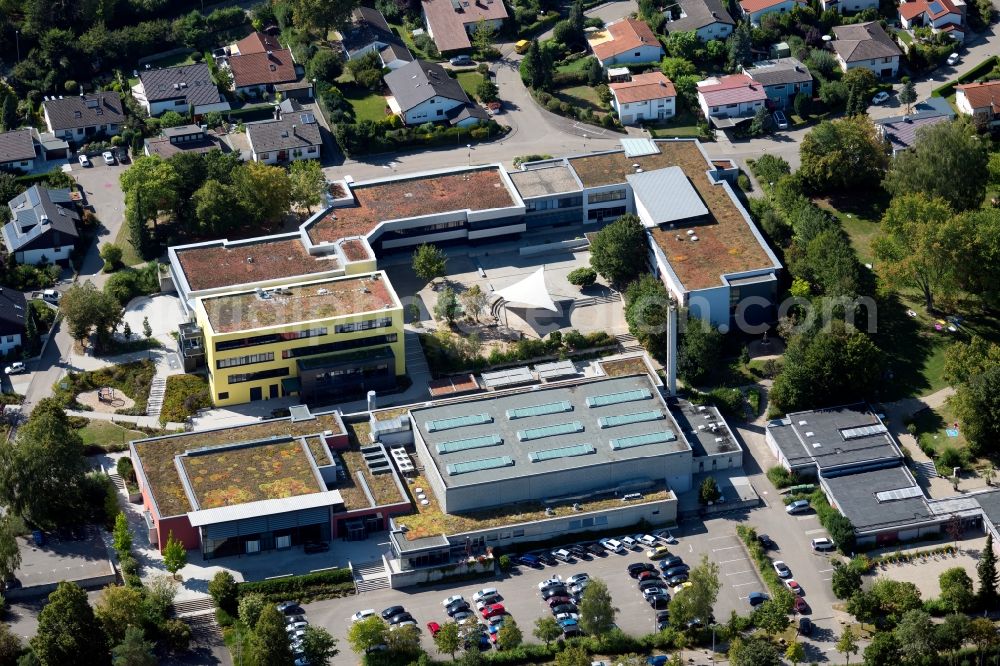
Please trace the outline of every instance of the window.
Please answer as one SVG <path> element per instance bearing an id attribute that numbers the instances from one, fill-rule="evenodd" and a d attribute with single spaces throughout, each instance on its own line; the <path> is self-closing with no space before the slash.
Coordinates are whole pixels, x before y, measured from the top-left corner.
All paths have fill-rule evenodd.
<path id="1" fill-rule="evenodd" d="M 286 376 L 290 374 L 289 368 L 276 368 L 278 369 L 267 370 L 254 373 L 234 374 L 229 376 L 227 380 L 229 384 L 235 384 L 255 381 Z"/>
<path id="2" fill-rule="evenodd" d="M 6 341 L 9 343 L 13 343 L 14 341 L 14 336 L 12 335 L 6 337 Z"/>
<path id="3" fill-rule="evenodd" d="M 267 352 L 260 354 L 253 354 L 225 359 L 221 359 L 216 362 L 217 369 L 221 369 L 257 363 L 269 362 L 274 360 L 274 352 Z"/>
<path id="4" fill-rule="evenodd" d="M 622 188 L 621 190 L 617 190 L 592 194 L 588 195 L 588 204 L 594 204 L 612 201 L 624 200 L 626 197 L 626 191 Z"/>
<path id="5" fill-rule="evenodd" d="M 891 63 L 893 59 L 892 57 L 887 57 L 883 58 L 883 63 Z"/>
<path id="6" fill-rule="evenodd" d="M 594 520 L 595 526 L 606 525 L 608 524 L 608 516 L 596 516 Z"/>
<path id="7" fill-rule="evenodd" d="M 580 529 L 581 525 L 581 521 L 579 520 L 573 520 L 569 521 L 569 530 L 575 530 Z"/>
<path id="8" fill-rule="evenodd" d="M 636 57 L 640 57 L 641 53 L 639 51 L 635 51 L 633 55 Z"/>
<path id="9" fill-rule="evenodd" d="M 268 159 L 269 157 L 269 153 L 262 153 L 259 155 L 260 159 Z"/>
<path id="10" fill-rule="evenodd" d="M 314 146 L 310 146 L 307 152 L 311 154 L 316 152 L 316 147 Z"/>
<path id="11" fill-rule="evenodd" d="M 275 540 L 275 548 L 279 550 L 283 549 L 287 549 L 291 547 L 291 535 L 283 535 L 281 536 L 277 536 Z"/>
<path id="12" fill-rule="evenodd" d="M 219 393 L 218 394 L 218 400 L 222 401 L 223 400 L 228 400 L 229 398 L 229 393 L 227 392 L 221 392 Z"/>
<path id="13" fill-rule="evenodd" d="M 255 554 L 260 552 L 260 540 L 249 540 L 245 542 L 246 554 Z"/>
<path id="14" fill-rule="evenodd" d="M 594 518 L 592 517 L 588 517 L 590 518 L 586 518 L 582 519 L 581 526 L 585 528 L 593 527 L 594 523 Z"/>
<path id="15" fill-rule="evenodd" d="M 444 109 L 438 109 L 436 115 L 439 116 L 443 116 L 444 111 L 442 110 Z"/>
<path id="16" fill-rule="evenodd" d="M 215 351 L 217 352 L 265 344 L 270 344 L 281 341 L 290 341 L 314 337 L 318 337 L 326 335 L 329 330 L 325 327 L 275 334 L 262 335 L 222 341 L 215 344 Z"/>
<path id="17" fill-rule="evenodd" d="M 524 535 L 524 529 L 514 529 L 512 534 L 513 538 L 523 537 Z"/>
<path id="18" fill-rule="evenodd" d="M 373 319 L 339 325 L 335 325 L 335 333 L 346 333 L 388 327 L 392 325 L 392 317 L 382 317 L 384 318 Z"/>

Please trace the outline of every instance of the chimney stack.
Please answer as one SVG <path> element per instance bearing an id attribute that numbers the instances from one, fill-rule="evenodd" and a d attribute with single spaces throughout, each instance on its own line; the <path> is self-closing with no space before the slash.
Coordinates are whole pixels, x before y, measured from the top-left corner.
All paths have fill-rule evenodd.
<path id="1" fill-rule="evenodd" d="M 667 335 L 667 361 L 665 365 L 666 387 L 669 396 L 674 396 L 677 392 L 676 380 L 677 374 L 677 309 L 672 303 L 668 308 Z"/>

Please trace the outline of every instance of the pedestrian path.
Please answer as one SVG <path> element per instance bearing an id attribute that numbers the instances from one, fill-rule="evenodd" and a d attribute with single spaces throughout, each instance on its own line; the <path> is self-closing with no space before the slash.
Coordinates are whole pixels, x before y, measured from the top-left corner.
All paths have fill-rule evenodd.
<path id="1" fill-rule="evenodd" d="M 162 406 L 166 388 L 166 377 L 160 376 L 155 376 L 151 383 L 150 392 L 148 397 L 146 415 L 152 417 L 159 417 Z"/>
<path id="2" fill-rule="evenodd" d="M 185 430 L 185 425 L 181 423 L 171 422 L 161 425 L 158 417 L 138 415 L 112 414 L 108 413 L 91 411 L 65 410 L 66 415 L 84 418 L 92 420 L 99 420 L 108 421 L 119 424 L 129 424 L 152 429 L 181 430 Z"/>

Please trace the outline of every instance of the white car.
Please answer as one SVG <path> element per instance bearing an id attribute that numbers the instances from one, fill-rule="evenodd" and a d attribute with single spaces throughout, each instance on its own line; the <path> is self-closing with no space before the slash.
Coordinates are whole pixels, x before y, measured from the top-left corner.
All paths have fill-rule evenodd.
<path id="1" fill-rule="evenodd" d="M 836 544 L 830 539 L 826 537 L 813 538 L 811 542 L 813 551 L 822 552 L 828 552 L 833 550 L 836 548 Z"/>
<path id="2" fill-rule="evenodd" d="M 86 154 L 82 154 L 78 156 L 78 160 L 81 166 L 86 167 L 90 167 L 91 163 L 89 159 Z"/>
<path id="3" fill-rule="evenodd" d="M 590 578 L 589 574 L 585 573 L 578 573 L 580 574 L 575 574 L 566 579 L 566 583 L 571 586 L 573 585 L 584 584 L 585 582 L 589 582 Z"/>
<path id="4" fill-rule="evenodd" d="M 464 597 L 461 595 L 454 595 L 443 599 L 442 606 L 446 608 L 453 603 L 457 601 L 464 601 Z"/>
<path id="5" fill-rule="evenodd" d="M 773 563 L 773 567 L 778 576 L 782 578 L 790 578 L 792 574 L 790 569 L 782 560 L 778 560 Z"/>
<path id="6" fill-rule="evenodd" d="M 623 552 L 623 548 L 622 543 L 614 539 L 605 538 L 600 540 L 599 541 L 600 545 L 610 552 L 619 553 Z"/>
<path id="7" fill-rule="evenodd" d="M 364 609 L 357 612 L 351 616 L 351 622 L 358 622 L 374 615 L 376 611 L 373 609 Z"/>
<path id="8" fill-rule="evenodd" d="M 627 550 L 633 550 L 636 545 L 637 545 L 637 541 L 633 537 L 629 536 L 626 536 L 621 539 L 622 546 Z"/>
<path id="9" fill-rule="evenodd" d="M 669 545 L 674 545 L 678 543 L 676 538 L 674 537 L 669 529 L 662 529 L 664 530 L 659 530 L 653 533 L 653 535 L 660 540 L 660 541 Z"/>
<path id="10" fill-rule="evenodd" d="M 20 374 L 26 372 L 26 365 L 22 362 L 14 362 L 10 365 L 4 369 L 5 374 L 9 375 Z"/>
<path id="11" fill-rule="evenodd" d="M 561 613 L 555 616 L 556 621 L 560 621 L 569 619 L 574 620 L 578 620 L 580 616 L 576 613 L 570 612 L 564 612 L 566 613 Z"/>
<path id="12" fill-rule="evenodd" d="M 543 581 L 538 584 L 538 589 L 541 590 L 547 587 L 555 585 L 560 585 L 564 583 L 563 579 L 560 575 L 556 575 Z"/>
<path id="13" fill-rule="evenodd" d="M 646 534 L 642 536 L 638 540 L 641 545 L 644 549 L 655 547 L 659 542 L 657 538 L 651 535 Z"/>
<path id="14" fill-rule="evenodd" d="M 485 597 L 499 594 L 497 588 L 485 588 L 480 590 L 473 595 L 473 601 L 478 602 Z"/>
<path id="15" fill-rule="evenodd" d="M 880 105 L 888 101 L 889 97 L 888 92 L 882 91 L 874 96 L 872 100 L 872 105 Z"/>
<path id="16" fill-rule="evenodd" d="M 305 621 L 300 621 L 285 626 L 288 633 L 295 631 L 303 630 L 310 625 Z"/>
<path id="17" fill-rule="evenodd" d="M 951 53 L 947 59 L 947 63 L 949 66 L 953 66 L 959 63 L 961 59 L 958 53 Z"/>
<path id="18" fill-rule="evenodd" d="M 115 164 L 116 162 L 114 154 L 110 151 L 105 151 L 102 153 L 102 157 L 105 164 L 109 166 Z"/>

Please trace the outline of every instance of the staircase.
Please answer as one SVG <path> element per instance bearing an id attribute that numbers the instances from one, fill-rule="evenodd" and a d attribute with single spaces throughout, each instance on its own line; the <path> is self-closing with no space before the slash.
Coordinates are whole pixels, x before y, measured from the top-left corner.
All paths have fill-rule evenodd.
<path id="1" fill-rule="evenodd" d="M 151 384 L 149 396 L 147 403 L 147 416 L 156 417 L 160 415 L 166 387 L 166 378 L 162 377 L 154 377 Z"/>
<path id="2" fill-rule="evenodd" d="M 913 461 L 913 465 L 917 474 L 924 477 L 929 480 L 940 476 L 933 462 L 929 461 L 921 462 Z"/>
<path id="3" fill-rule="evenodd" d="M 632 334 L 619 334 L 614 337 L 624 352 L 638 351 L 642 351 L 643 349 L 642 345 L 638 343 L 637 339 Z"/>
<path id="4" fill-rule="evenodd" d="M 174 617 L 183 621 L 189 625 L 191 629 L 193 642 L 208 640 L 222 640 L 222 632 L 216 621 L 214 603 L 210 596 L 205 595 L 197 598 L 174 602 L 172 609 Z"/>
<path id="5" fill-rule="evenodd" d="M 387 588 L 391 585 L 386 571 L 383 561 L 373 561 L 357 565 L 352 567 L 354 575 L 354 580 L 357 594 L 369 591 Z"/>
<path id="6" fill-rule="evenodd" d="M 115 471 L 111 471 L 108 475 L 110 479 L 118 491 L 122 493 L 127 493 L 126 488 L 122 478 Z"/>

